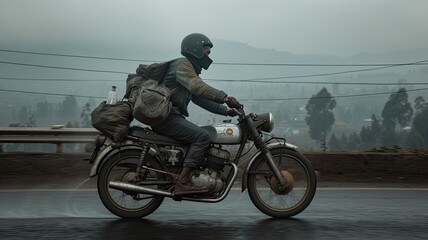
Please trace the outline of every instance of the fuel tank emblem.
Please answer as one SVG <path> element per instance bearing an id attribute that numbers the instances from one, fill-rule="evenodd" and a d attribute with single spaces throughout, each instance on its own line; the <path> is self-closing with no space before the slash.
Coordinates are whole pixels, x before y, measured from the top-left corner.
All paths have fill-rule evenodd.
<path id="1" fill-rule="evenodd" d="M 231 136 L 233 135 L 233 129 L 232 128 L 228 128 L 226 131 L 226 135 Z"/>

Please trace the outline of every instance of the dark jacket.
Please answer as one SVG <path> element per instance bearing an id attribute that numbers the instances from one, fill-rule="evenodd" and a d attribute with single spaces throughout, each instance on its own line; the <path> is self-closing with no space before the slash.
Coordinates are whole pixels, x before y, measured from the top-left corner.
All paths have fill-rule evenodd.
<path id="1" fill-rule="evenodd" d="M 178 86 L 178 90 L 172 95 L 170 100 L 173 105 L 172 113 L 178 113 L 187 117 L 189 116 L 187 108 L 188 105 L 191 100 L 199 106 L 213 113 L 217 114 L 226 115 L 227 109 L 222 100 L 227 96 L 227 94 L 210 86 L 201 79 L 197 73 L 194 66 L 188 59 L 183 57 L 174 60 L 171 64 L 162 82 L 167 87 L 171 89 Z"/>

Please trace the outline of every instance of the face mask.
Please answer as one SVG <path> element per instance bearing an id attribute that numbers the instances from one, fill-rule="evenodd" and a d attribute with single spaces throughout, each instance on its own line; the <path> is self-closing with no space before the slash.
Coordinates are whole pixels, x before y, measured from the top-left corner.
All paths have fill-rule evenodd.
<path id="1" fill-rule="evenodd" d="M 198 60 L 198 65 L 202 68 L 206 70 L 207 70 L 213 61 L 210 59 L 208 55 L 204 55 L 204 57 L 203 58 Z"/>

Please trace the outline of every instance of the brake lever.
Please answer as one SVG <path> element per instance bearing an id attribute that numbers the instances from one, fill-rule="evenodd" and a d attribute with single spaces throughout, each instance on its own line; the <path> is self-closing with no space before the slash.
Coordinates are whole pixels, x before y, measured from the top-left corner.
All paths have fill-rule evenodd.
<path id="1" fill-rule="evenodd" d="M 236 107 L 234 109 L 233 107 L 233 111 L 237 114 L 237 116 L 241 117 L 245 115 L 245 114 L 243 110 L 244 106 L 243 105 L 238 103 Z"/>

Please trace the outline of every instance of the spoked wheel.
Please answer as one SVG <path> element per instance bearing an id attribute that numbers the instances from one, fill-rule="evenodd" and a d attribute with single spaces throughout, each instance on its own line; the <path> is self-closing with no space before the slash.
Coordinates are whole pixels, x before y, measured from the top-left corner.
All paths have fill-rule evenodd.
<path id="1" fill-rule="evenodd" d="M 274 175 L 263 156 L 259 157 L 250 168 L 248 174 L 248 189 L 250 198 L 254 204 L 259 210 L 268 215 L 277 218 L 285 218 L 293 216 L 304 210 L 310 203 L 315 195 L 316 187 L 316 178 L 315 173 L 311 164 L 303 155 L 295 151 L 283 148 L 280 148 L 271 150 L 275 164 L 279 169 L 287 184 L 285 188 L 281 188 L 277 179 Z"/>
<path id="2" fill-rule="evenodd" d="M 144 169 L 143 169 L 138 177 L 135 172 L 141 151 L 135 150 L 127 150 L 129 151 L 120 152 L 106 160 L 107 161 L 103 166 L 100 171 L 97 184 L 98 188 L 98 193 L 102 202 L 109 211 L 118 216 L 124 218 L 140 218 L 148 215 L 155 211 L 160 206 L 163 201 L 164 197 L 117 190 L 109 187 L 110 181 L 119 181 L 138 185 L 142 184 L 146 187 L 157 189 L 164 189 L 168 187 L 166 179 L 166 175 L 161 173 Z M 146 166 L 155 169 L 162 170 L 161 164 L 156 159 L 146 155 Z"/>

